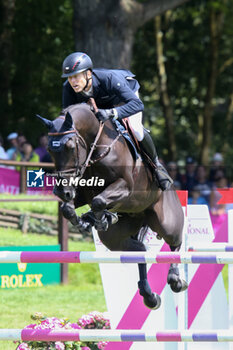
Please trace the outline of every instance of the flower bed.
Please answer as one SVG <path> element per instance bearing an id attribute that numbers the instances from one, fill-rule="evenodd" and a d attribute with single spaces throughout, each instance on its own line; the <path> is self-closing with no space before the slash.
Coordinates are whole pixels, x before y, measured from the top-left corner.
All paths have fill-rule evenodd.
<path id="1" fill-rule="evenodd" d="M 97 311 L 93 311 L 87 315 L 82 316 L 76 323 L 72 323 L 66 319 L 60 319 L 53 317 L 45 318 L 41 313 L 37 313 L 30 317 L 37 322 L 24 327 L 27 329 L 71 329 L 110 329 L 110 323 L 108 318 L 107 318 L 101 313 Z M 75 341 L 63 342 L 59 341 L 53 342 L 30 341 L 28 342 L 22 342 L 18 344 L 16 350 L 77 350 L 104 350 L 108 342 L 81 342 Z"/>

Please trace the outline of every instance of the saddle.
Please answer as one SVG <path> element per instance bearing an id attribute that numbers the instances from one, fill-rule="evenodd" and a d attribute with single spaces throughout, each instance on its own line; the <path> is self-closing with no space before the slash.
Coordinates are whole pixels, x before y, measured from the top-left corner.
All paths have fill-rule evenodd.
<path id="1" fill-rule="evenodd" d="M 125 118 L 120 121 L 116 120 L 112 120 L 116 127 L 116 130 L 120 132 L 127 142 L 130 151 L 135 161 L 139 158 L 139 155 L 141 155 L 142 159 L 150 168 L 153 175 L 153 169 L 155 169 L 155 165 L 153 161 L 151 159 L 140 146 L 140 142 L 138 141 L 130 124 L 128 118 Z"/>
<path id="2" fill-rule="evenodd" d="M 132 129 L 131 128 L 127 118 L 124 118 L 121 122 L 117 120 L 112 120 L 113 124 L 114 124 L 116 129 L 125 139 L 129 147 L 129 149 L 135 161 L 139 158 L 139 153 L 140 155 L 141 151 L 138 140 L 136 138 Z"/>

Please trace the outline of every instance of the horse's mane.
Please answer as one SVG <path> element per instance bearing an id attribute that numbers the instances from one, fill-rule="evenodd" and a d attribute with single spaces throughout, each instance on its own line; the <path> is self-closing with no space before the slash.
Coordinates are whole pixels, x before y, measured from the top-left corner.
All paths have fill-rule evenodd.
<path id="1" fill-rule="evenodd" d="M 79 103 L 77 104 L 73 104 L 67 107 L 62 109 L 60 113 L 60 116 L 64 116 L 68 111 L 72 116 L 72 112 L 78 108 L 82 107 L 83 108 L 88 109 L 86 110 L 90 110 L 90 106 L 88 104 L 84 103 Z"/>

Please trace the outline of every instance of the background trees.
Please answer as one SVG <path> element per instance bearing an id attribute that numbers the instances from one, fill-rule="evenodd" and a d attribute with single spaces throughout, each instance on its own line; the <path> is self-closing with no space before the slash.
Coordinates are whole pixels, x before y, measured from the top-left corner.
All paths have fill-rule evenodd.
<path id="1" fill-rule="evenodd" d="M 195 156 L 204 164 L 208 162 L 212 153 L 219 150 L 230 160 L 233 154 L 231 145 L 233 100 L 233 51 L 233 11 L 229 0 L 198 0 L 194 1 L 170 0 L 123 0 L 105 0 L 101 1 L 93 0 L 55 0 L 2 0 L 0 11 L 1 20 L 0 33 L 0 90 L 1 94 L 0 105 L 0 131 L 5 137 L 9 132 L 17 130 L 26 133 L 30 141 L 35 143 L 35 137 L 42 131 L 34 117 L 35 112 L 50 118 L 56 117 L 60 110 L 62 81 L 60 77 L 62 61 L 66 55 L 75 50 L 86 51 L 91 55 L 96 66 L 132 68 L 141 84 L 141 96 L 145 104 L 145 123 L 151 130 L 160 154 L 167 160 L 184 158 L 188 154 Z"/>
<path id="2" fill-rule="evenodd" d="M 138 67 L 138 77 L 142 85 L 142 89 L 146 106 L 146 117 L 154 134 L 163 150 L 163 155 L 167 154 L 169 159 L 181 158 L 188 154 L 194 155 L 201 163 L 205 164 L 209 162 L 211 154 L 217 151 L 223 152 L 230 161 L 232 154 L 231 140 L 232 126 L 232 75 L 233 71 L 232 58 L 232 32 L 233 28 L 232 23 L 233 13 L 229 1 L 204 1 L 198 0 L 179 7 L 173 11 L 168 11 L 160 17 L 148 23 L 138 30 L 134 48 L 133 63 L 133 69 L 136 69 L 138 60 L 143 60 L 146 51 L 147 57 L 147 65 Z"/>

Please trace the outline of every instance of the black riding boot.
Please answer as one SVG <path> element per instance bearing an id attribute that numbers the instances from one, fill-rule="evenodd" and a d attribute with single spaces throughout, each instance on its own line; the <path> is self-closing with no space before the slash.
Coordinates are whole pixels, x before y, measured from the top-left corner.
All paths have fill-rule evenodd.
<path id="1" fill-rule="evenodd" d="M 152 139 L 149 133 L 145 128 L 144 130 L 144 136 L 143 140 L 139 142 L 142 149 L 145 152 L 155 165 L 155 175 L 158 182 L 159 186 L 162 190 L 163 191 L 169 189 L 173 181 L 168 174 L 166 170 L 160 162 L 159 163 L 157 152 Z"/>

